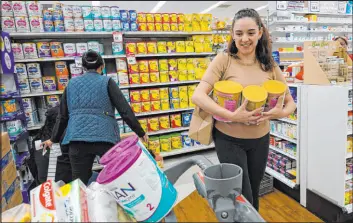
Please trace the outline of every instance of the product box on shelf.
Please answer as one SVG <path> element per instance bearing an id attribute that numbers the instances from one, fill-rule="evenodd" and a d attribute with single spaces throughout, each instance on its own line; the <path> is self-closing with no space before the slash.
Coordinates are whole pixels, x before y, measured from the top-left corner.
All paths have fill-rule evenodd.
<path id="1" fill-rule="evenodd" d="M 2 195 L 6 192 L 16 179 L 17 177 L 17 175 L 16 166 L 11 154 L 8 159 L 10 159 L 9 160 L 8 164 L 1 169 L 1 175 Z"/>
<path id="2" fill-rule="evenodd" d="M 8 133 L 6 132 L 2 132 L 1 135 L 1 158 L 3 158 L 11 149 L 10 139 Z"/>
<path id="3" fill-rule="evenodd" d="M 20 184 L 19 180 L 15 180 L 10 186 L 7 190 L 2 196 L 2 205 L 5 205 L 3 206 L 2 207 L 2 211 L 4 211 L 12 208 L 22 203 L 23 201 L 22 193 L 20 188 Z"/>

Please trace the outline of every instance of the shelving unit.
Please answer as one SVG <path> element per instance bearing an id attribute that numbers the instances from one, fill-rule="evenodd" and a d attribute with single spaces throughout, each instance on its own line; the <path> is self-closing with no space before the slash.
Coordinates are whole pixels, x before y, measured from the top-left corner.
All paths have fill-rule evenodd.
<path id="1" fill-rule="evenodd" d="M 171 151 L 172 152 L 162 152 L 161 155 L 163 157 L 169 157 L 193 152 L 206 150 L 214 148 L 214 144 L 209 144 L 211 145 L 202 145 L 190 147 L 180 149 Z"/>

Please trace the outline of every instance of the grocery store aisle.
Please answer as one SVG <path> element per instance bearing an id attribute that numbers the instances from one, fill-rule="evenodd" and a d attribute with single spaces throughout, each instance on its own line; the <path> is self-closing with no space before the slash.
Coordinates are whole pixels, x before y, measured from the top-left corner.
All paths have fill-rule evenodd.
<path id="1" fill-rule="evenodd" d="M 267 222 L 324 222 L 315 216 L 293 199 L 287 196 L 279 191 L 275 190 L 274 192 L 266 195 L 260 198 L 260 213 Z M 188 216 L 188 209 L 194 209 L 197 207 L 193 207 L 193 197 L 198 196 L 193 183 L 192 175 L 201 170 L 197 167 L 193 167 L 184 173 L 175 185 L 179 193 L 178 202 L 180 202 L 182 208 L 178 211 L 184 212 L 184 216 Z M 197 154 L 185 155 L 180 157 L 165 159 L 165 167 L 166 168 L 185 159 L 194 155 L 203 155 L 214 163 L 218 163 L 218 160 L 214 150 L 208 150 L 210 151 L 198 152 Z M 212 218 L 207 220 L 212 221 Z"/>

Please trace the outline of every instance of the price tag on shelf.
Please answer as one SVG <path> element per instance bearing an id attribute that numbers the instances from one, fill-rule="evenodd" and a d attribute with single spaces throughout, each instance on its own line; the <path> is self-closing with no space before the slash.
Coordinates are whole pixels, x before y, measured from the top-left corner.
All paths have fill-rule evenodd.
<path id="1" fill-rule="evenodd" d="M 82 57 L 75 57 L 75 66 L 81 68 L 82 66 Z"/>
<path id="2" fill-rule="evenodd" d="M 116 42 L 123 42 L 123 39 L 122 32 L 113 32 L 113 41 Z"/>
<path id="3" fill-rule="evenodd" d="M 135 64 L 136 64 L 136 58 L 134 54 L 131 54 L 127 55 L 127 63 L 132 65 Z"/>
<path id="4" fill-rule="evenodd" d="M 287 1 L 276 1 L 276 9 L 279 10 L 287 10 Z"/>
<path id="5" fill-rule="evenodd" d="M 310 12 L 319 12 L 320 11 L 319 4 L 320 4 L 319 1 L 311 1 L 309 2 L 310 6 Z"/>
<path id="6" fill-rule="evenodd" d="M 346 14 L 346 4 L 347 6 L 346 1 L 339 1 L 338 4 L 338 13 L 341 14 Z"/>

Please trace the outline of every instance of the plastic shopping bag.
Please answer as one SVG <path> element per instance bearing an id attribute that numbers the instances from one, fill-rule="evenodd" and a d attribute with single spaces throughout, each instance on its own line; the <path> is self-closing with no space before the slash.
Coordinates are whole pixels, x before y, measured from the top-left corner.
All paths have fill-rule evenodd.
<path id="1" fill-rule="evenodd" d="M 21 204 L 17 206 L 2 213 L 1 220 L 3 222 L 31 222 L 30 205 L 28 204 Z"/>

